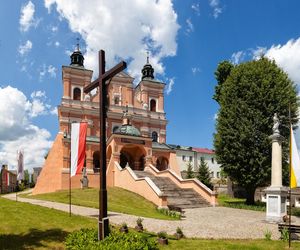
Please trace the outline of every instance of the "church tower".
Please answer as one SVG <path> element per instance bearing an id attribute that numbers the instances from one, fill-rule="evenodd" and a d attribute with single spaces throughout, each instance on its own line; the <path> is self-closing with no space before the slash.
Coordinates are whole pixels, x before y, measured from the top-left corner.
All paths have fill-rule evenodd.
<path id="1" fill-rule="evenodd" d="M 140 82 L 137 86 L 135 90 L 135 106 L 139 106 L 148 113 L 148 117 L 151 119 L 144 119 L 141 124 L 141 129 L 142 135 L 152 137 L 153 141 L 161 143 L 166 143 L 166 129 L 167 121 L 165 116 L 164 107 L 164 93 L 165 83 L 158 81 L 154 78 L 154 70 L 152 66 L 149 62 L 149 56 L 148 54 L 146 63 L 142 70 L 142 77 Z"/>

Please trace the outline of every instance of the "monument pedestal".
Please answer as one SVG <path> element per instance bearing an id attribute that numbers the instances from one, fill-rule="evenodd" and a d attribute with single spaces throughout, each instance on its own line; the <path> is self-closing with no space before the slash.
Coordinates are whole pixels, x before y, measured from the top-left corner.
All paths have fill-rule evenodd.
<path id="1" fill-rule="evenodd" d="M 268 222 L 275 223 L 283 222 L 283 216 L 285 216 L 287 212 L 286 209 L 288 193 L 288 188 L 284 187 L 273 187 L 271 186 L 266 189 L 265 189 L 267 197 L 266 215 L 266 219 Z"/>

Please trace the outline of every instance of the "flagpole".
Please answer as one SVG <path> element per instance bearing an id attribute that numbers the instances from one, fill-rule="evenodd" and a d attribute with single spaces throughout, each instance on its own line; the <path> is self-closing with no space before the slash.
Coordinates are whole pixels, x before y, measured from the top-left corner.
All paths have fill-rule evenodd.
<path id="1" fill-rule="evenodd" d="M 72 212 L 71 209 L 71 142 L 70 127 L 70 119 L 68 116 L 68 133 L 70 136 L 70 150 L 69 157 L 70 161 L 69 162 L 69 216 L 71 217 Z M 70 117 L 70 114 L 69 115 Z"/>
<path id="2" fill-rule="evenodd" d="M 289 144 L 290 142 L 289 149 L 290 149 L 289 156 L 289 179 L 290 183 L 289 188 L 289 249 L 291 246 L 291 213 L 291 208 L 292 204 L 291 195 L 291 170 L 292 152 L 292 134 L 293 132 L 291 120 L 291 116 L 290 103 L 289 106 L 289 114 L 290 132 L 290 137 Z"/>

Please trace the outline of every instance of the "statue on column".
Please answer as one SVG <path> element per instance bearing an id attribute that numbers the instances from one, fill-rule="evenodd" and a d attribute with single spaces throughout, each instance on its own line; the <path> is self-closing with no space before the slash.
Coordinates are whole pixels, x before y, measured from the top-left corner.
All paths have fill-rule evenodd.
<path id="1" fill-rule="evenodd" d="M 272 127 L 273 131 L 273 134 L 280 134 L 279 129 L 280 122 L 278 117 L 277 113 L 275 113 L 273 119 L 274 124 L 273 125 L 273 129 Z"/>

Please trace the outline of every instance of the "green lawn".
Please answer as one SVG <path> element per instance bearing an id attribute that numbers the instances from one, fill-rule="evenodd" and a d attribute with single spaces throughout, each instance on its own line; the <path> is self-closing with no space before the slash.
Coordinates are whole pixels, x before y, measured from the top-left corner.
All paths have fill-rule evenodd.
<path id="1" fill-rule="evenodd" d="M 64 239 L 69 232 L 82 228 L 95 228 L 97 224 L 96 220 L 78 216 L 69 217 L 68 213 L 29 204 L 7 200 L 0 197 L 0 249 L 64 249 Z M 258 249 L 267 250 L 288 249 L 288 244 L 280 241 L 252 240 L 214 240 L 192 239 L 183 239 L 181 240 L 170 240 L 169 245 L 160 247 L 160 249 L 178 249 L 183 250 L 188 249 L 192 250 L 199 249 L 213 249 L 217 250 L 228 249 L 247 249 L 251 250 Z M 300 249 L 300 243 L 292 242 L 292 249 Z M 149 237 L 155 237 L 154 234 L 149 234 Z"/>
<path id="2" fill-rule="evenodd" d="M 153 218 L 168 220 L 175 220 L 177 219 L 165 215 L 157 211 L 156 206 L 152 203 L 141 196 L 134 193 L 121 188 L 114 187 L 112 188 L 108 188 L 108 210 L 121 213 L 137 215 L 137 216 Z M 72 189 L 72 204 L 96 208 L 98 208 L 99 204 L 99 196 L 98 189 L 91 188 L 87 189 Z M 25 195 L 20 195 L 28 198 L 47 200 L 65 203 L 69 203 L 69 195 L 68 190 L 64 190 L 53 193 L 50 193 L 31 196 Z"/>
<path id="3" fill-rule="evenodd" d="M 0 197 L 0 249 L 63 249 L 64 247 L 63 241 L 66 235 L 70 232 L 81 228 L 82 227 L 96 227 L 97 223 L 96 220 L 74 215 L 70 217 L 67 213 L 30 204 L 11 201 Z"/>
<path id="4" fill-rule="evenodd" d="M 257 240 L 214 240 L 192 239 L 182 239 L 180 240 L 173 240 L 169 241 L 169 245 L 161 247 L 160 249 L 165 250 L 172 249 L 189 250 L 193 249 L 194 250 L 198 249 L 205 250 L 278 250 L 289 249 L 293 250 L 300 249 L 300 242 L 292 242 L 291 247 L 292 248 L 288 248 L 288 242 L 277 241 Z"/>

